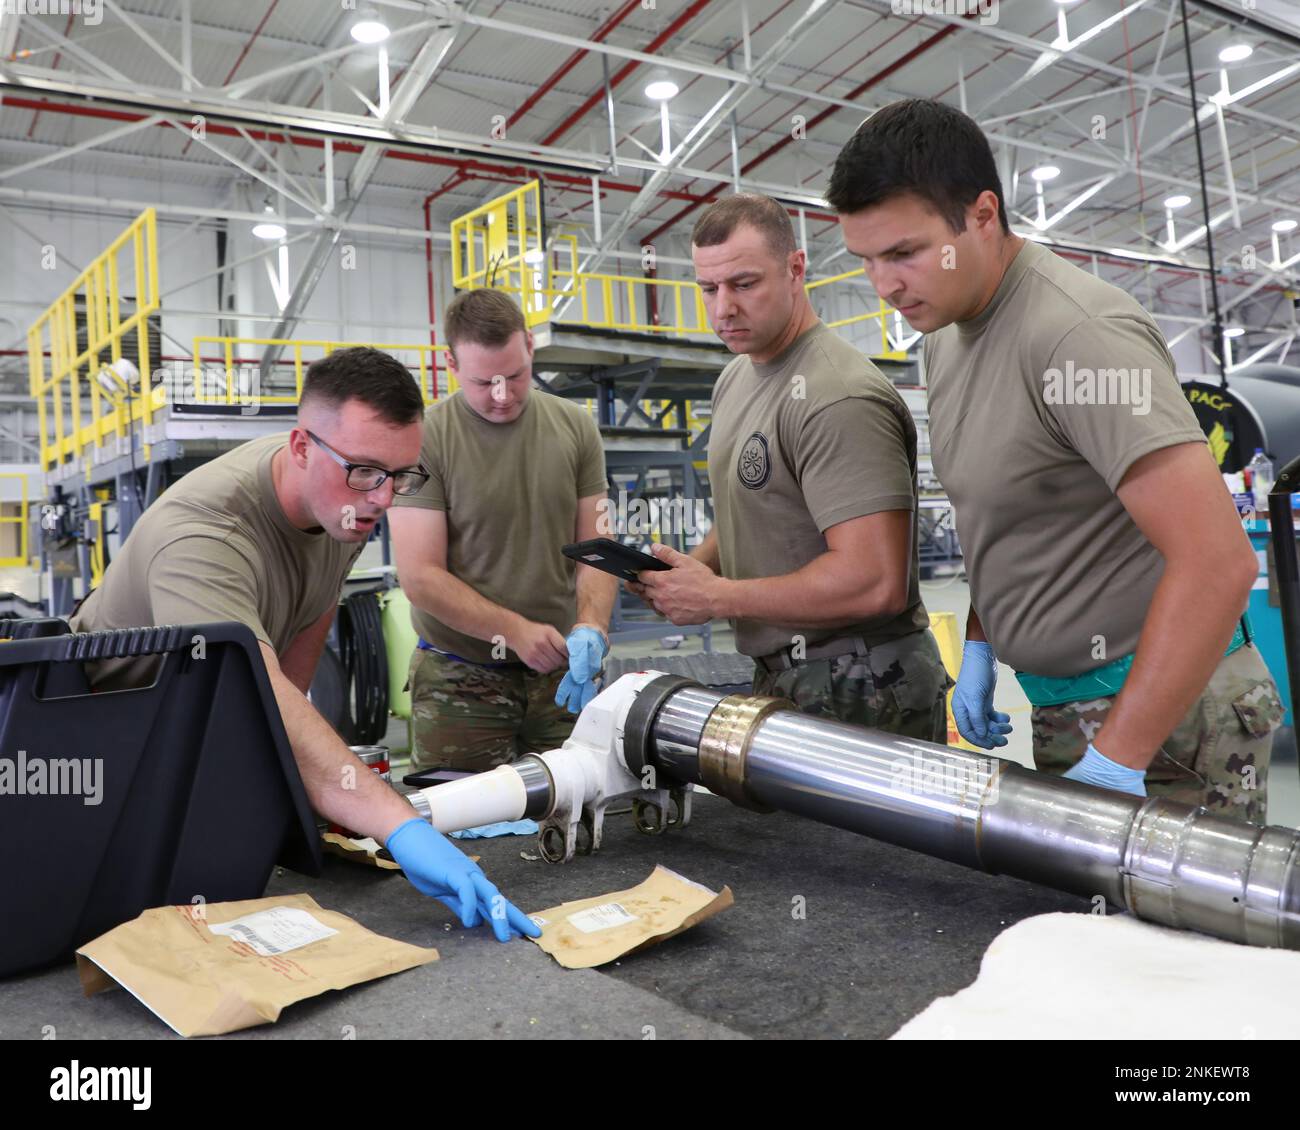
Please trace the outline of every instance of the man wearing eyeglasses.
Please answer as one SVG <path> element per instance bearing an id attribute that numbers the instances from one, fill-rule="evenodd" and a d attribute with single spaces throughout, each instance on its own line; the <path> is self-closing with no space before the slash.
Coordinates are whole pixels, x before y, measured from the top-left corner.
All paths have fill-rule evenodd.
<path id="1" fill-rule="evenodd" d="M 187 474 L 144 512 L 104 576 L 70 621 L 77 633 L 149 625 L 235 621 L 249 626 L 258 641 L 287 735 L 311 804 L 323 817 L 384 843 L 417 890 L 443 901 L 469 928 L 487 920 L 500 941 L 540 931 L 487 880 L 481 869 L 413 811 L 407 801 L 359 761 L 305 697 L 331 625 L 344 581 L 375 525 L 399 493 L 420 490 L 428 475 L 419 465 L 423 402 L 406 368 L 384 352 L 351 347 L 312 364 L 305 375 L 296 428 L 243 444 Z M 135 657 L 87 665 L 94 690 L 116 690 L 149 683 L 159 657 Z"/>
<path id="2" fill-rule="evenodd" d="M 616 591 L 615 578 L 562 556 L 564 544 L 599 537 L 600 503 L 608 497 L 604 455 L 596 423 L 582 407 L 544 392 L 531 392 L 533 346 L 519 304 L 503 291 L 483 289 L 462 293 L 448 306 L 443 327 L 461 389 L 427 411 L 422 459 L 432 477 L 419 493 L 398 499 L 390 518 L 399 581 L 412 602 L 412 620 L 421 641 L 411 663 L 413 761 L 422 766 L 480 771 L 513 761 L 522 753 L 557 748 L 571 734 L 575 714 L 596 694 L 596 678 L 608 649 L 607 627 Z"/>

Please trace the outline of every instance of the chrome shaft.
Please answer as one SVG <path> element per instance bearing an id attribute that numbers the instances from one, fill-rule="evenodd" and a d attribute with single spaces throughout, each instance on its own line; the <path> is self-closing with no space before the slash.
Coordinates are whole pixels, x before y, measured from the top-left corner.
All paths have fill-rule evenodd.
<path id="1" fill-rule="evenodd" d="M 1144 799 L 1034 772 L 1009 761 L 803 714 L 779 700 L 723 695 L 694 685 L 671 688 L 657 680 L 642 688 L 639 695 L 665 696 L 655 710 L 630 713 L 628 726 L 645 728 L 631 735 L 660 771 L 677 782 L 702 784 L 746 807 L 789 812 L 984 871 L 1011 875 L 1106 903 L 1148 920 L 1249 944 L 1300 949 L 1300 833 L 1288 828 L 1258 826 L 1164 799 Z"/>

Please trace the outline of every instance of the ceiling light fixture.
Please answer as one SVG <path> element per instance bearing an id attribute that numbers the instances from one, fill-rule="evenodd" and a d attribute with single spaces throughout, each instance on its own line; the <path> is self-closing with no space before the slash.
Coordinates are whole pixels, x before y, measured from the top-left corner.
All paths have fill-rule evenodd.
<path id="1" fill-rule="evenodd" d="M 270 241 L 282 239 L 286 234 L 286 228 L 277 220 L 273 209 L 269 205 L 265 207 L 266 218 L 253 225 L 252 234 L 257 238 Z"/>
<path id="2" fill-rule="evenodd" d="M 1232 44 L 1220 50 L 1218 57 L 1221 62 L 1230 63 L 1242 61 L 1250 57 L 1253 53 L 1253 47 L 1247 44 Z"/>
<path id="3" fill-rule="evenodd" d="M 666 101 L 676 96 L 679 92 L 679 88 L 675 82 L 666 79 L 649 82 L 644 89 L 645 96 L 652 101 Z"/>
<path id="4" fill-rule="evenodd" d="M 376 44 L 387 40 L 390 34 L 390 29 L 372 8 L 358 14 L 356 21 L 351 25 L 350 30 L 351 37 L 356 41 L 363 44 Z"/>

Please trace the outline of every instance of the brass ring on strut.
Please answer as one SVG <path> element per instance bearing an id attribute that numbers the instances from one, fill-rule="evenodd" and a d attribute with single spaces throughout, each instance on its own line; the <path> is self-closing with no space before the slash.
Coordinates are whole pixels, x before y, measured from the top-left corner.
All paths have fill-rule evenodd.
<path id="1" fill-rule="evenodd" d="M 784 698 L 742 695 L 730 695 L 720 700 L 706 721 L 698 744 L 698 760 L 701 782 L 712 791 L 728 799 L 738 806 L 755 812 L 770 813 L 775 810 L 754 800 L 745 789 L 746 760 L 754 735 L 763 721 L 775 711 L 796 708 L 793 702 Z"/>

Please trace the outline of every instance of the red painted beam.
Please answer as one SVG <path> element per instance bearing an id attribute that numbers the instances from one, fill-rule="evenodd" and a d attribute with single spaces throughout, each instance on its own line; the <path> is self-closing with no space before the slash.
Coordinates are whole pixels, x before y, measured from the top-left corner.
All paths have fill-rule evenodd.
<path id="1" fill-rule="evenodd" d="M 698 13 L 709 4 L 712 0 L 695 0 L 669 23 L 667 27 L 646 46 L 642 53 L 652 54 L 667 42 Z M 550 145 L 565 134 L 603 98 L 604 90 L 603 86 L 594 93 L 576 110 L 567 117 L 542 140 L 541 144 Z M 641 65 L 638 61 L 630 61 L 618 70 L 610 79 L 611 89 L 617 86 Z"/>
<path id="2" fill-rule="evenodd" d="M 4 106 L 41 112 L 61 113 L 101 120 L 120 122 L 143 121 L 147 115 L 84 103 L 64 103 L 5 94 L 0 100 Z M 440 166 L 468 172 L 517 178 L 517 182 L 527 179 L 530 172 L 523 166 L 507 166 L 477 159 L 389 149 L 383 155 L 388 158 Z M 280 144 L 289 143 L 307 148 L 324 149 L 323 138 L 249 128 L 247 134 L 260 141 Z M 549 171 L 543 174 L 544 180 L 590 190 L 590 178 L 577 174 Z M 601 177 L 601 187 L 624 193 L 639 193 L 640 186 Z M 240 131 L 220 123 L 209 122 L 206 127 L 208 132 L 217 136 L 242 137 Z M 705 199 L 702 195 L 678 189 L 662 191 L 664 197 L 690 202 Z M 335 140 L 335 152 L 358 153 L 362 148 L 361 144 Z M 166 123 L 159 123 L 158 128 L 172 128 Z"/>
<path id="3" fill-rule="evenodd" d="M 590 53 L 588 49 L 579 49 L 574 52 L 562 65 L 531 94 L 507 120 L 506 127 L 511 127 L 525 115 L 540 99 L 557 85 L 559 81 Z M 623 7 L 602 25 L 591 37 L 591 42 L 603 42 L 614 29 L 633 11 L 642 7 L 640 0 L 627 0 Z"/>
<path id="4" fill-rule="evenodd" d="M 844 100 L 849 101 L 877 85 L 952 34 L 959 25 L 949 24 L 887 66 L 879 70 L 844 96 Z M 748 161 L 741 168 L 742 175 L 781 151 L 794 140 L 792 133 Z M 697 209 L 701 204 L 694 203 L 681 210 L 657 227 L 641 240 L 643 245 L 652 243 L 656 237 Z M 805 129 L 810 130 L 842 108 L 831 104 L 807 121 Z M 710 202 L 720 196 L 727 186 L 720 184 L 704 194 L 704 199 L 699 203 Z"/>

